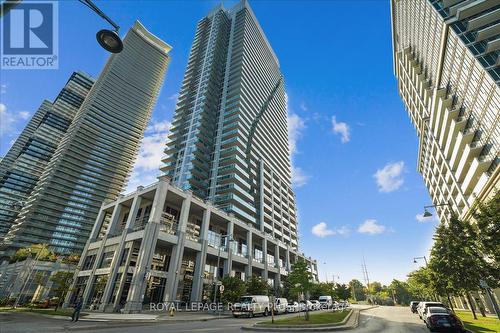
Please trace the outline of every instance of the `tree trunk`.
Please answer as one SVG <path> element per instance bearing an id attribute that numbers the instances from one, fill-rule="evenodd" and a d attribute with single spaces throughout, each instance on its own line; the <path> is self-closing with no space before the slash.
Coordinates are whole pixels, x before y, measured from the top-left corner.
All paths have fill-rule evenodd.
<path id="1" fill-rule="evenodd" d="M 447 297 L 448 301 L 453 312 L 455 312 L 453 305 L 453 302 L 451 300 L 450 295 L 448 292 Z"/>
<path id="2" fill-rule="evenodd" d="M 467 290 L 466 295 L 467 299 L 471 310 L 473 314 L 474 319 L 477 320 L 477 318 L 474 306 L 471 299 L 469 292 Z"/>

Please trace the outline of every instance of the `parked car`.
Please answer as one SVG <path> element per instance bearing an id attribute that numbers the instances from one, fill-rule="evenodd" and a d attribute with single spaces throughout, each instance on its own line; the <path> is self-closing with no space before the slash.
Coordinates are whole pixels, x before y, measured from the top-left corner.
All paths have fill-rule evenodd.
<path id="1" fill-rule="evenodd" d="M 274 313 L 277 314 L 285 313 L 287 310 L 288 302 L 286 298 L 275 298 L 274 303 Z"/>
<path id="2" fill-rule="evenodd" d="M 241 297 L 239 302 L 234 304 L 233 307 L 232 313 L 234 317 L 245 316 L 252 317 L 257 314 L 262 314 L 267 317 L 270 312 L 271 305 L 269 301 L 269 297 L 264 295 L 250 295 Z"/>
<path id="3" fill-rule="evenodd" d="M 312 306 L 313 306 L 313 310 L 320 310 L 321 308 L 321 303 L 317 300 L 311 300 Z"/>
<path id="4" fill-rule="evenodd" d="M 328 309 L 332 307 L 333 303 L 332 297 L 327 295 L 325 296 L 320 296 L 319 299 L 318 299 L 321 305 L 322 309 Z"/>
<path id="5" fill-rule="evenodd" d="M 288 313 L 292 313 L 299 312 L 301 311 L 301 307 L 298 302 L 293 301 L 295 302 L 289 302 L 286 308 L 286 312 Z"/>
<path id="6" fill-rule="evenodd" d="M 311 301 L 300 301 L 300 304 L 303 304 L 303 310 L 301 311 L 306 311 L 306 308 L 308 311 L 312 311 L 313 309 L 313 303 L 312 305 Z"/>
<path id="7" fill-rule="evenodd" d="M 430 314 L 426 323 L 426 324 L 430 331 L 431 332 L 457 333 L 466 333 L 467 331 L 464 326 L 460 319 L 455 315 L 451 313 L 446 314 L 440 313 Z"/>
<path id="8" fill-rule="evenodd" d="M 411 301 L 410 304 L 410 309 L 412 313 L 416 313 L 417 311 L 417 307 L 420 302 L 418 301 Z"/>
<path id="9" fill-rule="evenodd" d="M 443 303 L 439 302 L 423 302 L 422 306 L 420 307 L 418 311 L 420 319 L 424 320 L 425 316 L 426 310 L 428 307 L 441 307 L 445 308 L 446 307 Z"/>
<path id="10" fill-rule="evenodd" d="M 441 307 L 436 307 L 433 306 L 425 308 L 424 313 L 423 319 L 426 324 L 427 322 L 429 317 L 434 314 L 449 314 L 450 312 L 447 308 Z"/>
<path id="11" fill-rule="evenodd" d="M 341 301 L 337 304 L 337 308 L 339 308 L 344 309 L 349 307 L 351 305 L 346 301 Z"/>

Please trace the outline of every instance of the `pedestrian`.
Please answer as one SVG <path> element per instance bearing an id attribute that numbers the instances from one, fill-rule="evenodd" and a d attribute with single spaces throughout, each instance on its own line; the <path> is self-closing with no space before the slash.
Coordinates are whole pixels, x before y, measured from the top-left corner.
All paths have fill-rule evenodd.
<path id="1" fill-rule="evenodd" d="M 74 309 L 72 316 L 72 322 L 77 322 L 79 318 L 80 312 L 82 308 L 83 304 L 81 297 L 80 297 L 76 300 L 75 304 Z"/>

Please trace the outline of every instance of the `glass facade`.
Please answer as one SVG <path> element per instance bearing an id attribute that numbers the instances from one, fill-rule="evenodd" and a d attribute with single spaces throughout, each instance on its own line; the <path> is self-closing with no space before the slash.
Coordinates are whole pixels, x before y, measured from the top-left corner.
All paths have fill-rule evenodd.
<path id="1" fill-rule="evenodd" d="M 391 0 L 394 59 L 394 71 L 398 81 L 398 90 L 419 137 L 418 170 L 422 175 L 435 205 L 439 204 L 437 211 L 441 221 L 448 221 L 451 212 L 463 219 L 469 219 L 476 204 L 485 200 L 499 188 L 498 180 L 500 144 L 500 129 L 498 125 L 500 117 L 500 86 L 498 66 L 500 62 L 500 3 L 493 1 L 478 2 L 455 0 Z"/>
<path id="2" fill-rule="evenodd" d="M 242 1 L 229 10 L 219 5 L 199 21 L 191 50 L 185 75 L 165 152 L 162 171 L 173 179 L 174 184 L 184 189 L 192 190 L 195 195 L 214 202 L 216 206 L 255 226 L 294 247 L 298 246 L 295 197 L 291 187 L 291 171 L 287 129 L 288 123 L 284 84 L 278 60 L 248 3 Z"/>
<path id="3" fill-rule="evenodd" d="M 25 128 L 0 163 L 0 240 L 6 235 L 34 188 L 55 152 L 60 142 L 67 131 L 78 110 L 91 88 L 94 82 L 92 78 L 81 72 L 74 72 L 57 97 L 53 102 L 45 100 L 30 120 Z"/>
<path id="4" fill-rule="evenodd" d="M 40 178 L 5 238 L 3 245 L 3 250 L 12 253 L 17 248 L 26 246 L 33 243 L 46 243 L 55 251 L 61 253 L 80 253 L 89 235 L 103 201 L 116 199 L 124 187 L 132 169 L 145 130 L 165 76 L 170 59 L 168 53 L 171 48 L 146 30 L 140 23 L 136 22 L 124 37 L 124 50 L 120 53 L 111 55 L 106 65 L 76 114 L 67 131 L 60 139 L 57 147 Z M 53 123 L 64 124 L 54 119 Z"/>

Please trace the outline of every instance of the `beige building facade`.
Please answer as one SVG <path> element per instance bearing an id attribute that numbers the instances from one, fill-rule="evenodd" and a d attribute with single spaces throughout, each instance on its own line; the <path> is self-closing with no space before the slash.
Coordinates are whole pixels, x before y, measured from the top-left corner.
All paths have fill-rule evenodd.
<path id="1" fill-rule="evenodd" d="M 398 90 L 419 138 L 417 169 L 422 175 L 442 223 L 448 221 L 452 213 L 465 220 L 470 220 L 478 203 L 488 201 L 500 187 L 500 169 L 499 165 L 500 135 L 500 3 L 495 1 L 436 0 L 391 0 L 392 33 L 393 43 L 394 73 L 397 79 Z M 492 304 L 484 294 L 476 294 L 475 301 L 479 304 L 481 300 L 489 311 L 493 312 Z M 455 299 L 457 308 L 467 308 L 463 300 Z M 496 291 L 497 303 L 500 292 Z"/>

